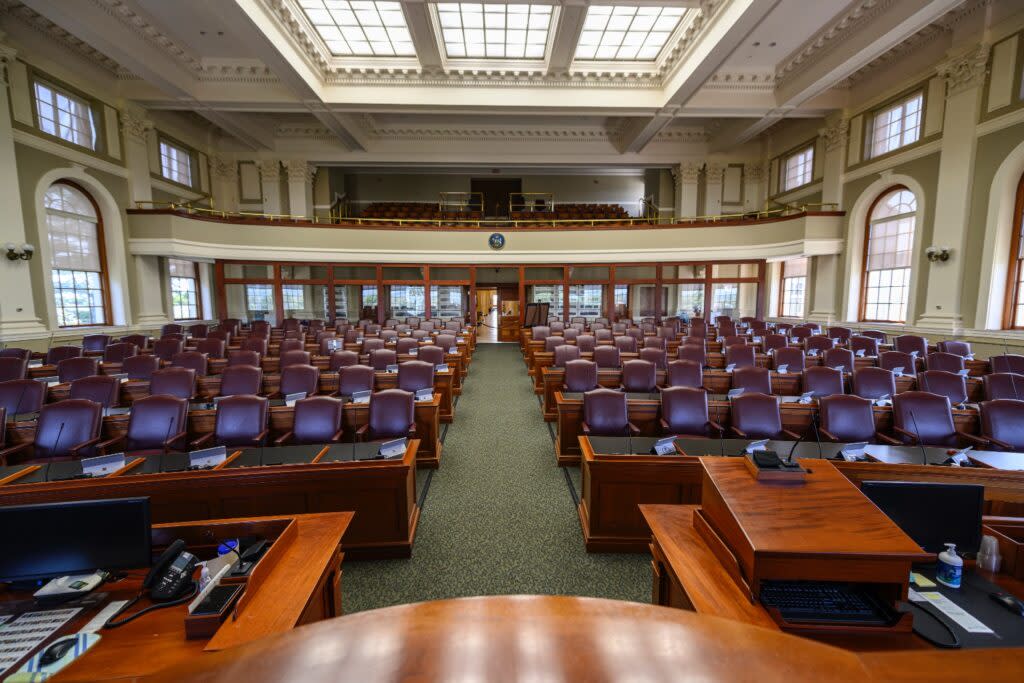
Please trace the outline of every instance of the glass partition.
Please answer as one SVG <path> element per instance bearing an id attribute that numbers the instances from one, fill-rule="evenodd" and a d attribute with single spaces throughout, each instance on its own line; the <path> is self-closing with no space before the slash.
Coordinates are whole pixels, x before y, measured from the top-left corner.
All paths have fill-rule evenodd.
<path id="1" fill-rule="evenodd" d="M 276 325 L 275 306 L 273 285 L 267 284 L 227 284 L 224 288 L 227 312 L 227 316 L 249 322 L 264 320 Z"/>
<path id="2" fill-rule="evenodd" d="M 461 285 L 432 285 L 431 290 L 431 318 L 457 318 L 463 321 L 467 313 L 468 297 L 468 287 Z"/>
<path id="3" fill-rule="evenodd" d="M 425 288 L 421 285 L 385 285 L 385 292 L 386 296 L 385 303 L 385 317 L 401 319 L 412 316 L 417 317 L 425 317 L 426 312 L 425 305 Z"/>
<path id="4" fill-rule="evenodd" d="M 309 320 L 314 319 L 327 320 L 329 316 L 328 287 L 324 285 L 312 284 L 283 284 L 282 289 L 282 298 L 285 318 L 294 318 L 302 320 Z"/>
<path id="5" fill-rule="evenodd" d="M 663 307 L 662 312 L 664 316 L 675 316 L 686 319 L 693 317 L 701 317 L 704 311 L 705 283 L 666 283 L 663 288 L 662 297 Z"/>
<path id="6" fill-rule="evenodd" d="M 712 295 L 710 315 L 712 320 L 718 316 L 729 316 L 735 319 L 747 316 L 756 316 L 758 283 L 713 283 L 712 288 Z"/>
<path id="7" fill-rule="evenodd" d="M 282 279 L 287 280 L 326 280 L 328 276 L 328 268 L 324 266 L 302 265 L 298 266 L 292 265 L 288 265 L 281 268 Z"/>
<path id="8" fill-rule="evenodd" d="M 269 280 L 274 278 L 274 266 L 262 264 L 236 264 L 230 263 L 224 265 L 224 278 L 229 279 Z"/>
<path id="9" fill-rule="evenodd" d="M 604 294 L 604 285 L 596 284 L 583 285 L 575 284 L 569 287 L 569 318 L 584 317 L 590 320 L 603 316 Z"/>
<path id="10" fill-rule="evenodd" d="M 556 316 L 561 319 L 563 316 L 563 285 L 528 285 L 526 288 L 526 299 L 527 303 L 549 303 L 549 315 Z"/>
<path id="11" fill-rule="evenodd" d="M 633 284 L 628 286 L 628 305 L 625 317 L 629 317 L 637 321 L 643 318 L 655 316 L 656 296 L 657 284 Z"/>

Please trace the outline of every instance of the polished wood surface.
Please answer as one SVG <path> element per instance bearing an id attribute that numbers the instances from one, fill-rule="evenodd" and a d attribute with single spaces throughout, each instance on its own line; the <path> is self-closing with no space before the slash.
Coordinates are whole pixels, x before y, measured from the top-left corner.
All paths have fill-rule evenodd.
<path id="1" fill-rule="evenodd" d="M 552 681 L 757 681 L 761 683 L 807 681 L 865 681 L 865 669 L 855 654 L 774 631 L 724 619 L 707 618 L 682 611 L 611 600 L 554 596 L 501 596 L 439 601 L 374 610 L 315 625 L 236 650 L 213 655 L 160 673 L 153 681 L 305 681 L 312 683 L 323 681 Z"/>
<path id="2" fill-rule="evenodd" d="M 185 639 L 187 604 L 158 610 L 118 628 L 100 631 L 100 642 L 50 680 L 61 681 L 136 680 L 172 666 L 199 661 L 217 652 L 283 633 L 303 625 L 341 615 L 341 553 L 338 544 L 354 517 L 351 512 L 330 513 L 245 519 L 226 519 L 175 524 L 158 524 L 153 527 L 154 550 L 161 549 L 178 537 L 202 560 L 215 556 L 217 540 L 255 534 L 285 545 L 262 581 L 253 580 L 246 588 L 244 605 L 240 604 L 237 619 L 228 618 L 210 639 Z M 127 578 L 97 589 L 109 594 L 109 600 L 126 600 L 138 594 L 146 569 L 129 572 Z M 80 630 L 107 602 L 83 610 L 51 639 Z M 7 608 L 33 609 L 28 593 L 13 593 L 0 587 L 0 599 Z M 129 614 L 152 603 L 145 597 Z M 285 541 L 278 533 L 295 525 Z"/>

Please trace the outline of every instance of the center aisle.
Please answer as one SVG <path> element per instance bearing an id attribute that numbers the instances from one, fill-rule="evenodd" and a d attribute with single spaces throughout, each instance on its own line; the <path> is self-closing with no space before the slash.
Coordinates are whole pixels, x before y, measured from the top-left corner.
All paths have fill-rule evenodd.
<path id="1" fill-rule="evenodd" d="M 598 555 L 586 554 L 574 504 L 564 474 L 555 462 L 551 437 L 517 347 L 512 344 L 479 344 L 474 352 L 473 364 L 445 441 L 441 469 L 434 473 L 422 512 L 412 559 L 345 563 L 342 587 L 344 613 L 404 603 L 465 596 L 496 594 L 567 594 L 642 601 L 650 601 L 650 560 L 646 554 Z M 419 470 L 417 478 L 425 478 L 429 471 Z"/>

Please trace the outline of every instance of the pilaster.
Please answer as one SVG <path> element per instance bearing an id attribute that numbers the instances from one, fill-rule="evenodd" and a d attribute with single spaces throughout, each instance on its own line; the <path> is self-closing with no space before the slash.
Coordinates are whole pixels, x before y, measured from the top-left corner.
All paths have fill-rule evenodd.
<path id="1" fill-rule="evenodd" d="M 146 112 L 140 109 L 126 107 L 120 114 L 120 124 L 125 146 L 124 158 L 129 174 L 129 186 L 132 204 L 152 201 L 152 184 L 150 174 L 150 154 L 148 143 L 155 124 L 145 117 Z"/>
<path id="2" fill-rule="evenodd" d="M 280 177 L 281 169 L 279 160 L 257 160 L 257 164 L 261 178 L 263 201 L 263 209 L 265 213 L 274 214 L 282 214 Z"/>
<path id="3" fill-rule="evenodd" d="M 831 125 L 819 130 L 819 134 L 823 142 L 822 147 L 824 152 L 822 162 L 822 203 L 835 203 L 842 210 L 842 176 L 846 161 L 846 156 L 849 128 L 849 121 L 845 119 L 840 119 Z"/>
<path id="4" fill-rule="evenodd" d="M 317 169 L 304 160 L 286 160 L 282 163 L 287 174 L 289 193 L 289 213 L 293 216 L 313 216 L 313 182 Z"/>
<path id="5" fill-rule="evenodd" d="M 675 213 L 677 218 L 690 218 L 698 215 L 698 183 L 700 171 L 699 165 L 693 162 L 684 162 L 670 169 L 674 177 L 675 197 Z"/>
<path id="6" fill-rule="evenodd" d="M 704 213 L 711 216 L 721 214 L 722 210 L 722 188 L 725 165 L 720 163 L 708 163 L 706 167 L 705 176 L 705 208 Z"/>

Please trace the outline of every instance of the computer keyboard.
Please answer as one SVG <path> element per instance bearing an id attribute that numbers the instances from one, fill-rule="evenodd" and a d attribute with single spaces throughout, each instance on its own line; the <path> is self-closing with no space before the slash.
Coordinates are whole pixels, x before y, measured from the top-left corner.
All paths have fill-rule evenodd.
<path id="1" fill-rule="evenodd" d="M 893 617 L 865 590 L 853 584 L 833 582 L 791 581 L 766 581 L 761 583 L 760 600 L 766 606 L 778 609 L 783 619 L 790 623 L 811 623 L 844 624 L 866 626 L 886 626 L 892 623 Z"/>

